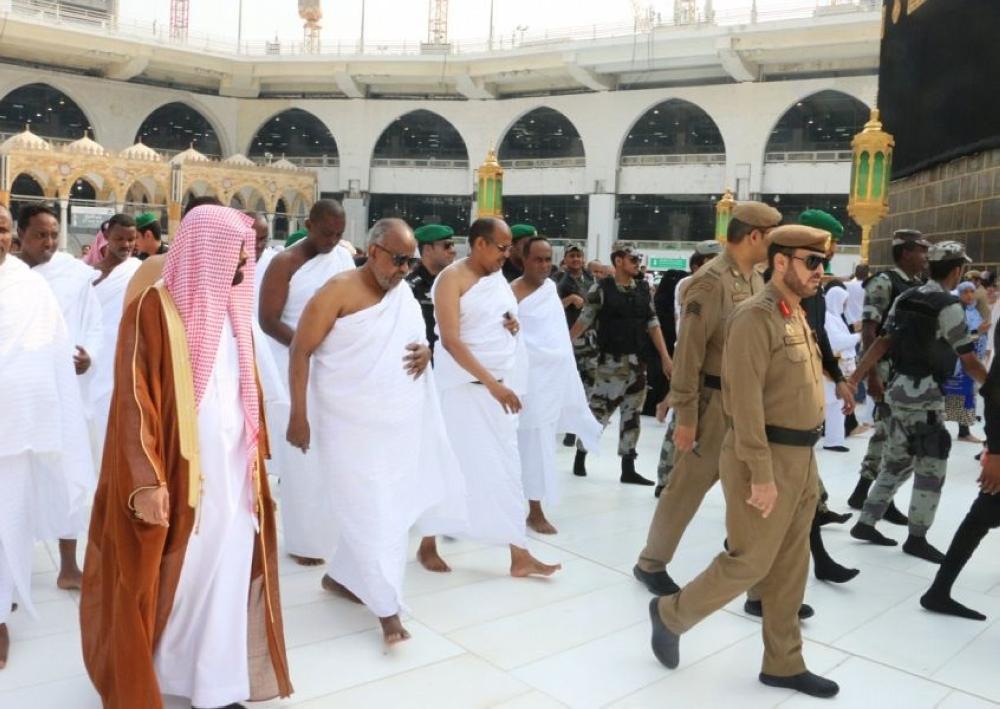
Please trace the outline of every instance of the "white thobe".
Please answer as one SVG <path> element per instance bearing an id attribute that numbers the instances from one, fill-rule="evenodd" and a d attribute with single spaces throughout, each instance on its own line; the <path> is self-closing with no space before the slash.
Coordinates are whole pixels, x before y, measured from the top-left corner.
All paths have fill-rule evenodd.
<path id="1" fill-rule="evenodd" d="M 435 371 L 448 435 L 465 479 L 469 529 L 468 536 L 489 543 L 526 547 L 525 500 L 517 438 L 517 415 L 507 414 L 486 388 L 456 362 L 442 345 L 435 349 Z M 459 336 L 477 359 L 492 375 L 518 394 L 524 394 L 527 372 L 527 355 L 523 344 L 504 327 L 504 313 L 517 317 L 517 302 L 501 271 L 482 278 L 461 296 Z M 431 296 L 436 300 L 437 280 Z"/>
<path id="2" fill-rule="evenodd" d="M 100 467 L 109 416 L 111 398 L 114 386 L 114 374 L 118 332 L 124 306 L 124 297 L 129 281 L 142 262 L 135 258 L 129 258 L 114 268 L 106 278 L 93 287 L 101 307 L 102 337 L 99 357 L 93 361 L 90 369 L 85 375 L 89 398 L 91 438 L 96 467 Z"/>
<path id="3" fill-rule="evenodd" d="M 200 463 L 204 476 L 198 522 L 188 541 L 170 614 L 153 657 L 161 693 L 189 698 L 194 706 L 219 707 L 246 700 L 250 693 L 248 661 L 248 601 L 256 524 L 252 510 L 243 407 L 240 394 L 238 348 L 228 314 L 225 320 L 212 373 L 198 409 Z M 171 504 L 188 504 L 183 500 L 171 500 Z"/>
<path id="4" fill-rule="evenodd" d="M 838 357 L 840 369 L 845 376 L 849 376 L 855 369 L 857 346 L 860 340 L 860 334 L 851 332 L 844 320 L 845 306 L 849 296 L 844 288 L 835 287 L 830 289 L 825 296 L 826 305 L 825 328 L 833 353 Z M 843 402 L 836 397 L 836 384 L 827 377 L 824 381 L 825 405 L 825 421 L 824 446 L 844 446 L 846 441 L 845 418 L 842 412 Z"/>
<path id="5" fill-rule="evenodd" d="M 18 259 L 8 255 L 0 267 L 0 389 L 5 417 L 0 430 L 0 623 L 5 622 L 15 597 L 29 615 L 36 615 L 30 595 L 34 539 L 56 539 L 67 517 L 75 516 L 89 501 L 89 487 L 94 477 L 91 459 L 86 454 L 86 425 L 72 361 L 72 348 L 59 306 L 47 282 Z"/>
<path id="6" fill-rule="evenodd" d="M 288 444 L 285 438 L 290 411 L 287 394 L 284 401 L 272 401 L 268 411 L 274 415 L 268 429 L 280 434 L 271 440 L 272 454 L 280 474 L 280 511 L 286 553 L 311 558 L 323 558 L 334 532 L 327 497 L 323 494 L 324 482 L 315 447 L 306 453 Z M 282 322 L 295 330 L 306 305 L 320 287 L 338 273 L 355 268 L 347 249 L 336 247 L 328 253 L 315 256 L 298 269 L 290 281 L 287 300 L 281 318 Z M 277 368 L 287 384 L 288 370 L 288 347 L 268 337 Z"/>
<path id="7" fill-rule="evenodd" d="M 409 343 L 426 344 L 426 330 L 421 310 L 409 287 L 403 284 L 389 291 L 378 304 L 340 318 L 312 356 L 309 416 L 312 434 L 327 484 L 326 488 L 335 522 L 336 538 L 328 540 L 328 575 L 351 590 L 380 618 L 394 615 L 402 610 L 402 582 L 407 559 L 408 532 L 415 524 L 422 535 L 459 534 L 464 528 L 464 480 L 446 434 L 431 367 L 415 380 L 402 365 Z"/>

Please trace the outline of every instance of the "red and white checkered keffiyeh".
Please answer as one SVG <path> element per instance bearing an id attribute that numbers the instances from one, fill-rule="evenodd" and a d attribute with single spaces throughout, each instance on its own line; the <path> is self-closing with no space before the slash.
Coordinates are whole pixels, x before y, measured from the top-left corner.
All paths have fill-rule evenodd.
<path id="1" fill-rule="evenodd" d="M 260 418 L 252 334 L 254 267 L 254 242 L 253 219 L 232 208 L 210 205 L 196 207 L 184 217 L 167 254 L 162 276 L 165 285 L 174 301 L 184 325 L 192 369 L 196 404 L 200 407 L 214 364 L 227 311 L 237 340 L 241 399 L 244 412 L 248 451 L 248 465 L 251 470 L 256 457 Z M 244 280 L 234 287 L 232 282 L 240 257 L 241 247 L 249 256 L 244 267 Z"/>
<path id="2" fill-rule="evenodd" d="M 96 267 L 103 259 L 106 253 L 108 242 L 103 229 L 99 229 L 96 233 L 89 252 L 83 256 L 82 260 L 89 265 Z"/>

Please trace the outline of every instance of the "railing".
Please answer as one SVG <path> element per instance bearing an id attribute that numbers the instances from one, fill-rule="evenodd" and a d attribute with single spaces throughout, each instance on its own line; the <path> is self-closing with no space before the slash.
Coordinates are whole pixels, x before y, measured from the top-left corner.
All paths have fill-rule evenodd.
<path id="1" fill-rule="evenodd" d="M 765 156 L 765 163 L 828 162 L 851 162 L 853 153 L 849 151 L 804 151 L 782 152 L 768 152 Z"/>
<path id="2" fill-rule="evenodd" d="M 560 168 L 572 168 L 585 167 L 586 163 L 585 157 L 565 157 L 561 158 L 547 158 L 503 160 L 501 162 L 502 167 L 509 169 L 537 169 Z"/>
<path id="3" fill-rule="evenodd" d="M 639 155 L 623 156 L 621 160 L 621 166 L 653 166 L 686 164 L 725 165 L 725 154 L 709 153 L 703 154 L 675 154 L 653 155 Z"/>
<path id="4" fill-rule="evenodd" d="M 856 13 L 877 12 L 882 0 L 787 0 L 771 3 L 766 10 L 756 11 L 756 3 L 746 0 L 743 7 L 719 10 L 706 18 L 701 10 L 692 17 L 676 17 L 651 14 L 635 22 L 611 23 L 548 29 L 538 33 L 517 32 L 496 35 L 492 38 L 454 39 L 442 46 L 428 45 L 418 39 L 400 40 L 366 40 L 363 45 L 355 38 L 322 39 L 319 51 L 315 52 L 300 39 L 290 40 L 280 38 L 248 40 L 238 43 L 234 38 L 191 32 L 179 37 L 172 36 L 169 26 L 154 20 L 121 17 L 64 5 L 50 0 L 13 0 L 6 14 L 48 26 L 61 25 L 160 44 L 183 45 L 193 50 L 228 55 L 239 54 L 255 56 L 362 55 L 429 55 L 490 53 L 542 48 L 571 42 L 653 35 L 660 30 L 677 27 L 728 26 Z"/>
<path id="5" fill-rule="evenodd" d="M 456 169 L 467 169 L 469 165 L 468 160 L 428 159 L 403 159 L 395 158 L 389 159 L 381 158 L 371 160 L 371 167 L 400 168 Z"/>

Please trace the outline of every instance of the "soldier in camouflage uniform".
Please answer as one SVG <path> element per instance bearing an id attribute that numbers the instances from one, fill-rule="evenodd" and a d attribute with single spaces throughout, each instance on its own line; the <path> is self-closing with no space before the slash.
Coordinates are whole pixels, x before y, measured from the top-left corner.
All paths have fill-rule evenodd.
<path id="1" fill-rule="evenodd" d="M 917 230 L 898 230 L 893 237 L 892 248 L 895 267 L 871 278 L 865 285 L 865 296 L 863 312 L 863 346 L 867 351 L 883 331 L 889 311 L 896 298 L 908 289 L 921 284 L 920 278 L 927 268 L 927 250 L 930 245 Z M 868 390 L 874 405 L 874 430 L 861 466 L 859 482 L 848 500 L 849 507 L 859 510 L 863 507 L 867 494 L 881 467 L 884 446 L 888 436 L 889 407 L 883 400 L 884 385 L 891 379 L 890 361 L 885 357 L 868 375 Z M 885 520 L 894 524 L 907 524 L 907 518 L 891 502 L 885 513 Z"/>
<path id="2" fill-rule="evenodd" d="M 573 241 L 567 243 L 564 252 L 565 271 L 559 275 L 557 282 L 557 292 L 565 310 L 568 328 L 572 328 L 585 306 L 588 292 L 595 279 L 584 267 L 584 248 L 580 242 Z M 594 376 L 597 365 L 597 348 L 593 330 L 589 330 L 573 342 L 574 356 L 586 396 L 590 398 L 594 383 Z M 575 445 L 575 435 L 567 434 L 564 443 L 569 446 Z"/>
<path id="3" fill-rule="evenodd" d="M 428 345 L 433 353 L 436 340 L 434 306 L 431 297 L 431 290 L 438 273 L 454 261 L 455 255 L 452 229 L 445 225 L 433 224 L 420 227 L 414 231 L 420 254 L 420 264 L 405 278 L 420 306 L 425 323 Z"/>
<path id="4" fill-rule="evenodd" d="M 950 293 L 958 284 L 969 260 L 961 243 L 948 241 L 932 245 L 928 250 L 931 280 L 926 284 L 909 290 L 897 299 L 889 312 L 884 335 L 868 351 L 852 378 L 855 383 L 887 352 L 892 351 L 893 375 L 884 395 L 891 412 L 881 469 L 863 507 L 860 520 L 851 530 L 852 537 L 884 546 L 895 546 L 897 542 L 881 534 L 874 526 L 882 517 L 896 492 L 912 472 L 915 477 L 909 516 L 909 535 L 902 548 L 905 553 L 939 564 L 945 556 L 927 541 L 926 534 L 934 519 L 944 481 L 951 439 L 944 425 L 944 396 L 940 385 L 954 370 L 957 356 L 966 372 L 981 384 L 986 378 L 986 370 L 976 356 L 975 345 L 978 335 L 969 332 L 961 302 Z"/>
<path id="5" fill-rule="evenodd" d="M 645 395 L 645 366 L 641 359 L 641 351 L 648 333 L 660 357 L 664 373 L 669 378 L 672 365 L 653 306 L 648 285 L 639 275 L 642 257 L 631 242 L 615 242 L 611 256 L 614 273 L 595 283 L 588 292 L 587 304 L 571 330 L 571 338 L 577 340 L 592 326 L 596 326 L 598 360 L 590 402 L 591 412 L 605 427 L 616 409 L 620 409 L 620 426 L 618 452 L 622 459 L 620 482 L 652 486 L 653 482 L 639 475 L 635 470 L 636 447 L 640 431 L 640 417 Z M 585 462 L 586 452 L 579 443 L 573 473 L 582 476 L 586 475 Z"/>

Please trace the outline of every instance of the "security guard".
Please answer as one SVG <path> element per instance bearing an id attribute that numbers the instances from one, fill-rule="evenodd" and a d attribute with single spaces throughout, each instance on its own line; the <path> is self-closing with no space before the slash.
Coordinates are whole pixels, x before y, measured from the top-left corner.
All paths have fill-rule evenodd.
<path id="1" fill-rule="evenodd" d="M 426 335 L 432 354 L 436 340 L 434 308 L 431 296 L 431 289 L 438 273 L 453 262 L 455 258 L 454 241 L 454 230 L 446 225 L 434 224 L 421 226 L 414 231 L 420 255 L 420 263 L 406 278 L 421 308 L 426 328 Z"/>
<path id="2" fill-rule="evenodd" d="M 536 228 L 528 224 L 515 224 L 510 227 L 512 238 L 512 246 L 502 268 L 504 276 L 508 282 L 512 282 L 523 274 L 523 255 L 522 251 L 526 238 L 539 235 Z"/>
<path id="3" fill-rule="evenodd" d="M 852 378 L 855 383 L 886 353 L 891 353 L 893 376 L 886 389 L 885 399 L 891 410 L 887 440 L 878 477 L 868 494 L 859 521 L 851 530 L 851 537 L 884 546 L 895 546 L 898 542 L 881 534 L 874 526 L 881 518 L 899 487 L 913 474 L 915 479 L 910 503 L 909 535 L 902 548 L 905 553 L 939 564 L 945 556 L 927 541 L 926 534 L 934 519 L 944 481 L 951 439 L 944 425 L 945 404 L 941 384 L 952 375 L 959 359 L 967 374 L 982 384 L 988 375 L 975 350 L 978 333 L 968 332 L 963 305 L 951 292 L 961 280 L 963 271 L 970 261 L 961 242 L 946 241 L 930 245 L 928 252 L 930 279 L 926 284 L 906 291 L 895 301 L 888 315 L 884 334 L 865 355 Z"/>
<path id="4" fill-rule="evenodd" d="M 821 358 L 816 341 L 800 307 L 801 298 L 814 294 L 821 284 L 828 232 L 797 225 L 775 228 L 768 236 L 768 259 L 774 275 L 767 286 L 734 311 L 728 325 L 727 342 L 740 342 L 740 347 L 725 347 L 721 369 L 723 407 L 732 424 L 723 441 L 719 466 L 727 506 L 726 521 L 729 551 L 716 557 L 707 569 L 679 592 L 650 601 L 653 653 L 666 667 L 675 668 L 679 662 L 679 636 L 756 584 L 766 610 L 763 617 L 764 658 L 760 681 L 769 686 L 793 689 L 817 697 L 832 697 L 840 690 L 837 684 L 805 670 L 798 613 L 803 598 L 809 563 L 809 531 L 819 494 L 814 449 L 824 417 L 824 396 Z"/>
<path id="5" fill-rule="evenodd" d="M 646 544 L 633 571 L 634 576 L 654 593 L 661 595 L 676 592 L 677 587 L 665 569 L 672 559 L 683 534 L 706 494 L 719 478 L 719 452 L 727 426 L 722 408 L 721 373 L 726 322 L 736 306 L 764 289 L 763 277 L 755 267 L 767 257 L 766 234 L 781 222 L 781 214 L 774 208 L 759 202 L 741 202 L 734 207 L 728 231 L 725 252 L 697 271 L 684 289 L 678 340 L 675 349 L 675 364 L 669 400 L 674 410 L 674 469 L 658 502 L 649 530 Z"/>
<path id="6" fill-rule="evenodd" d="M 565 311 L 568 327 L 572 328 L 584 307 L 588 291 L 594 282 L 594 278 L 585 267 L 585 254 L 583 244 L 576 241 L 571 241 L 566 244 L 564 251 L 564 270 L 557 279 L 557 292 Z M 577 340 L 573 341 L 574 355 L 578 371 L 588 400 L 593 389 L 597 350 L 593 330 L 589 330 Z M 567 434 L 563 444 L 570 446 L 575 444 L 575 435 Z"/>
<path id="7" fill-rule="evenodd" d="M 138 237 L 136 243 L 136 257 L 142 261 L 152 255 L 161 255 L 167 253 L 169 249 L 167 245 L 162 242 L 160 219 L 156 213 L 146 212 L 136 217 L 136 230 Z"/>
<path id="8" fill-rule="evenodd" d="M 865 293 L 863 312 L 862 339 L 863 350 L 867 351 L 884 331 L 884 326 L 891 306 L 902 293 L 920 284 L 927 267 L 927 252 L 930 244 L 919 231 L 906 229 L 895 231 L 892 241 L 892 255 L 895 267 L 871 277 L 864 285 Z M 859 480 L 847 503 L 850 507 L 858 510 L 862 509 L 870 487 L 878 475 L 888 434 L 889 407 L 883 400 L 884 387 L 891 377 L 890 361 L 886 357 L 872 369 L 867 379 L 867 390 L 875 405 L 874 430 L 861 466 Z M 883 519 L 894 524 L 907 524 L 907 519 L 891 501 Z"/>
<path id="9" fill-rule="evenodd" d="M 645 365 L 640 357 L 647 333 L 660 357 L 663 372 L 669 378 L 672 365 L 653 306 L 648 284 L 639 276 L 642 257 L 631 242 L 620 241 L 613 244 L 611 257 L 614 273 L 595 283 L 588 293 L 586 306 L 571 329 L 571 339 L 578 340 L 591 326 L 596 324 L 598 362 L 590 404 L 591 412 L 605 427 L 616 409 L 621 408 L 618 452 L 622 459 L 620 482 L 653 486 L 654 482 L 639 475 L 635 470 L 636 447 L 640 431 L 640 418 L 646 387 Z M 579 441 L 573 473 L 579 476 L 586 476 L 585 461 L 586 452 Z"/>

